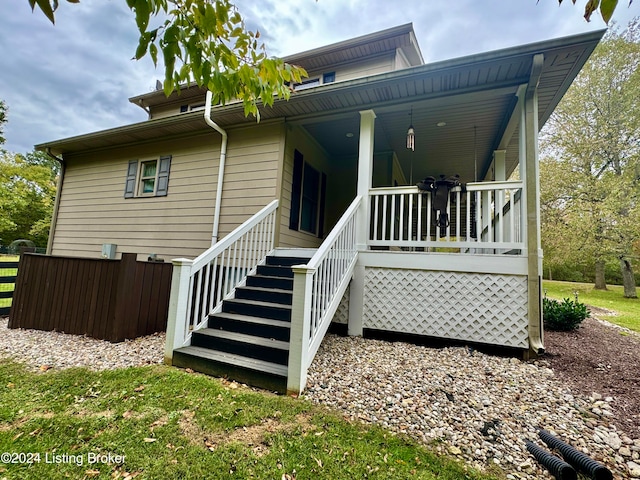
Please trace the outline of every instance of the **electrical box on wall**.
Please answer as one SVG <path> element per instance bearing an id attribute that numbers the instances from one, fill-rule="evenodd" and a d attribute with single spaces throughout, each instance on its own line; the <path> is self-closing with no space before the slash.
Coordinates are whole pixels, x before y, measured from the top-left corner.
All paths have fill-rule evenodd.
<path id="1" fill-rule="evenodd" d="M 115 259 L 117 246 L 116 244 L 103 244 L 102 247 L 102 252 L 101 257 L 107 259 Z"/>

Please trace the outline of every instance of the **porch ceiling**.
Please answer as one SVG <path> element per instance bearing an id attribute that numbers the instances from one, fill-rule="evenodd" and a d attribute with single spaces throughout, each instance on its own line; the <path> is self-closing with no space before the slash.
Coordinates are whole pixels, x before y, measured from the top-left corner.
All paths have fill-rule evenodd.
<path id="1" fill-rule="evenodd" d="M 428 176 L 460 174 L 464 183 L 487 177 L 494 150 L 500 147 L 507 150 L 507 173 L 517 166 L 519 137 L 517 127 L 503 140 L 509 121 L 516 108 L 518 87 L 528 83 L 534 55 L 544 54 L 544 65 L 538 87 L 539 111 L 539 127 L 543 126 L 603 35 L 604 31 L 590 33 L 423 66 L 379 76 L 351 90 L 322 95 L 319 87 L 315 95 L 308 91 L 290 101 L 287 107 L 298 110 L 301 115 L 299 122 L 329 154 L 335 157 L 356 157 L 358 152 L 359 114 L 356 106 L 376 112 L 375 152 L 394 151 L 410 184 Z M 415 152 L 406 149 L 406 133 L 411 122 L 415 128 L 416 142 Z M 342 114 L 318 118 L 317 110 L 342 110 Z M 313 101 L 315 116 L 307 115 L 302 111 L 310 108 L 309 101 Z"/>
<path id="2" fill-rule="evenodd" d="M 397 106 L 389 106 L 376 109 L 375 152 L 395 152 L 409 183 L 413 184 L 426 176 L 444 174 L 448 175 L 459 174 L 464 182 L 474 181 L 475 176 L 481 176 L 484 163 L 491 158 L 498 134 L 504 127 L 504 123 L 515 106 L 516 86 L 488 92 L 452 96 L 445 99 L 427 99 Z M 358 156 L 359 114 L 355 113 L 350 115 L 324 122 L 306 122 L 302 125 L 325 149 L 333 158 L 352 158 Z M 415 152 L 406 149 L 406 134 L 410 123 L 414 127 L 416 138 Z M 517 161 L 517 149 L 514 148 L 510 159 L 512 164 Z M 517 132 L 512 142 L 517 146 Z M 447 125 L 437 127 L 441 121 Z"/>

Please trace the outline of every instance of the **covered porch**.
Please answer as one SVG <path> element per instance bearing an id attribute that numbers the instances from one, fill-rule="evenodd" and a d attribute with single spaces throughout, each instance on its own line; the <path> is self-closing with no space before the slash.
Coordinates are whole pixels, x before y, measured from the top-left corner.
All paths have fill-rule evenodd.
<path id="1" fill-rule="evenodd" d="M 540 239 L 538 133 L 567 87 L 566 76 L 573 78 L 586 56 L 574 54 L 568 63 L 566 52 L 531 53 L 494 59 L 455 68 L 450 65 L 375 92 L 387 99 L 370 108 L 332 118 L 300 120 L 300 124 L 339 162 L 356 157 L 357 176 L 353 202 L 311 261 L 294 269 L 295 275 L 292 319 L 302 318 L 299 331 L 292 322 L 288 391 L 304 390 L 306 371 L 328 327 L 327 318 L 346 325 L 349 335 L 361 335 L 369 329 L 508 347 L 521 350 L 525 356 L 543 353 L 541 286 L 542 249 Z M 445 193 L 446 201 L 435 201 L 441 194 L 425 190 L 422 181 L 428 177 L 449 179 L 454 176 L 460 181 Z M 407 138 L 409 131 L 415 134 L 413 149 Z"/>
<path id="2" fill-rule="evenodd" d="M 244 289 L 246 274 L 259 276 L 288 260 L 292 283 L 281 318 L 287 321 L 285 342 L 278 347 L 289 352 L 271 376 L 286 381 L 286 392 L 297 393 L 305 389 L 307 370 L 332 322 L 346 324 L 349 335 L 361 335 L 368 329 L 504 346 L 521 350 L 526 356 L 544 351 L 542 334 L 538 148 L 538 133 L 596 45 L 600 32 L 388 73 L 363 81 L 357 80 L 304 91 L 279 108 L 297 112 L 286 120 L 324 151 L 332 168 L 327 184 L 328 233 L 318 249 L 279 248 L 278 216 L 288 201 L 283 196 L 194 261 L 176 261 L 166 355 L 200 355 L 183 351 L 198 330 L 211 328 L 211 318 L 225 316 L 224 301 L 231 304 L 236 286 Z M 442 174 L 446 179 L 458 174 L 459 181 L 436 202 L 437 193 L 417 186 L 429 175 L 437 180 Z M 407 133 L 411 126 L 415 136 L 415 148 L 407 148 Z M 172 327 L 173 317 L 187 320 Z M 266 348 L 269 342 L 263 337 L 259 342 Z"/>

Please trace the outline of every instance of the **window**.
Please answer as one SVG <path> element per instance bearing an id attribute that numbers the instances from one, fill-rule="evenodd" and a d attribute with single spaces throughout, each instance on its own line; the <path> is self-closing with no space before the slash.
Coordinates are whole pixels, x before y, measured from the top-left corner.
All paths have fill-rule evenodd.
<path id="1" fill-rule="evenodd" d="M 302 231 L 322 237 L 324 221 L 326 188 L 326 175 L 322 173 L 303 160 L 302 154 L 296 150 L 294 154 L 294 162 L 290 219 L 290 229 Z"/>
<path id="2" fill-rule="evenodd" d="M 202 104 L 182 105 L 180 107 L 180 113 L 184 113 L 189 111 L 200 110 L 204 109 L 206 105 L 205 103 L 200 103 Z"/>
<path id="3" fill-rule="evenodd" d="M 323 74 L 323 84 L 325 84 L 335 82 L 335 78 L 336 78 L 335 72 L 328 72 Z"/>
<path id="4" fill-rule="evenodd" d="M 125 187 L 124 198 L 148 197 L 157 196 L 166 196 L 168 191 L 168 181 L 172 156 L 163 156 L 158 159 L 138 161 L 139 160 L 133 160 L 129 162 Z"/>
<path id="5" fill-rule="evenodd" d="M 318 234 L 318 219 L 320 196 L 320 173 L 307 163 L 304 163 L 303 174 L 303 182 L 301 203 L 300 224 L 300 230 L 314 234 Z"/>
<path id="6" fill-rule="evenodd" d="M 158 160 L 149 161 L 141 162 L 139 179 L 140 177 L 140 181 L 138 187 L 138 196 L 149 195 L 153 195 L 155 192 L 158 168 Z"/>

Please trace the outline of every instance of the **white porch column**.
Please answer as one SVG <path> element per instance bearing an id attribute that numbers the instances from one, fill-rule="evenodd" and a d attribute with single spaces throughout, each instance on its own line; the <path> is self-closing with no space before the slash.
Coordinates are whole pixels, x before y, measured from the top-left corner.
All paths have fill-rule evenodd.
<path id="1" fill-rule="evenodd" d="M 506 155 L 506 150 L 494 150 L 494 181 L 506 181 L 506 161 L 505 163 Z"/>
<path id="2" fill-rule="evenodd" d="M 530 79 L 525 96 L 524 114 L 525 146 L 525 179 L 527 220 L 526 231 L 528 266 L 528 311 L 530 352 L 535 355 L 544 351 L 543 343 L 542 312 L 542 259 L 540 217 L 540 196 L 538 146 L 538 84 L 544 61 L 544 57 L 541 53 L 534 56 Z"/>
<path id="3" fill-rule="evenodd" d="M 365 250 L 368 239 L 369 231 L 369 219 L 368 215 L 369 205 L 369 191 L 372 185 L 373 162 L 375 114 L 373 110 L 360 111 L 361 118 L 359 140 L 359 150 L 357 180 L 357 190 L 356 195 L 360 195 L 364 198 L 360 205 L 357 216 L 356 239 L 356 245 L 359 250 Z"/>
<path id="4" fill-rule="evenodd" d="M 359 150 L 357 180 L 357 194 L 363 197 L 357 213 L 356 224 L 356 248 L 360 251 L 366 250 L 369 233 L 370 216 L 369 211 L 370 202 L 369 197 L 369 191 L 372 185 L 375 120 L 376 116 L 373 110 L 360 111 L 361 118 L 359 140 Z M 364 267 L 356 265 L 350 287 L 349 308 L 348 335 L 362 336 L 363 330 L 364 284 Z"/>

